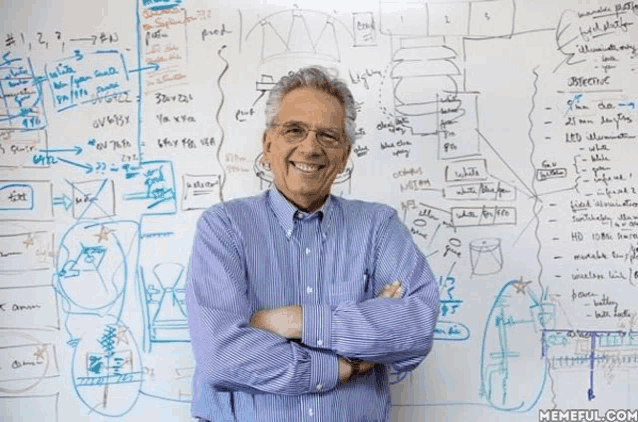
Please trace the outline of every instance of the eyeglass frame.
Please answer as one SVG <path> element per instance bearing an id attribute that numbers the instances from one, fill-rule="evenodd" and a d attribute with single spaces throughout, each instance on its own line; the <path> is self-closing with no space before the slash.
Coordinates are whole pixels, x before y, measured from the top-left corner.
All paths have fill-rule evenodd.
<path id="1" fill-rule="evenodd" d="M 318 128 L 310 129 L 311 126 L 299 121 L 291 121 L 293 122 L 277 123 L 273 123 L 268 126 L 271 128 L 284 128 L 287 126 L 295 126 L 304 130 L 303 135 L 300 135 L 299 139 L 292 139 L 284 133 L 279 134 L 290 144 L 296 144 L 305 140 L 310 132 L 315 132 L 315 136 L 318 142 L 324 147 L 334 149 L 342 148 L 347 146 L 348 142 L 344 135 L 344 130 L 342 129 L 338 137 L 333 136 L 329 131 L 332 129 L 322 128 Z M 322 134 L 326 135 L 333 138 L 338 142 L 335 143 L 327 143 L 323 140 Z"/>

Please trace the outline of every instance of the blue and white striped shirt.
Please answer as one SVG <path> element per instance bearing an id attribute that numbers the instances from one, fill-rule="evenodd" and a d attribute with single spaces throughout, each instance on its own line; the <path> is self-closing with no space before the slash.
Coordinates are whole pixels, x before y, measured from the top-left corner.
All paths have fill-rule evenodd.
<path id="1" fill-rule="evenodd" d="M 424 255 L 420 252 L 394 210 L 388 206 L 330 196 L 319 211 L 309 215 L 300 212 L 274 188 L 256 197 L 239 199 L 216 205 L 205 211 L 198 223 L 190 264 L 186 295 L 189 325 L 196 365 L 193 382 L 192 415 L 213 421 L 381 421 L 388 420 L 390 409 L 389 370 L 406 371 L 414 369 L 430 351 L 439 307 L 438 287 Z M 292 341 L 248 326 L 251 315 L 261 309 L 270 309 L 291 305 L 302 305 L 303 332 L 301 342 Z M 338 382 L 338 356 L 377 363 L 374 369 L 343 384 Z M 404 291 L 402 299 L 393 300 L 376 298 L 383 286 L 401 280 Z"/>

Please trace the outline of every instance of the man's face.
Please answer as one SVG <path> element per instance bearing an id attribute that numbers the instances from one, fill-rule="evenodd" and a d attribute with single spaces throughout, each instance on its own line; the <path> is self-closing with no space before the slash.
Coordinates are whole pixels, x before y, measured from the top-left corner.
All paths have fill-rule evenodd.
<path id="1" fill-rule="evenodd" d="M 345 138 L 343 123 L 343 108 L 336 98 L 326 93 L 314 89 L 300 88 L 289 93 L 283 98 L 280 111 L 275 122 L 277 125 L 264 131 L 263 145 L 264 157 L 269 163 L 274 176 L 276 186 L 284 196 L 302 210 L 313 211 L 321 206 L 325 197 L 330 193 L 330 188 L 336 177 L 345 167 L 351 149 Z M 327 140 L 333 135 L 337 136 L 339 142 L 332 146 Z M 306 138 L 299 139 L 299 134 L 308 129 Z"/>

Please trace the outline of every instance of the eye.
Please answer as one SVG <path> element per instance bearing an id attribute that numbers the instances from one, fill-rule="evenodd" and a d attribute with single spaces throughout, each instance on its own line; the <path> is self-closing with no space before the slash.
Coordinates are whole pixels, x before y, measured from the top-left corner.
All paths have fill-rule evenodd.
<path id="1" fill-rule="evenodd" d="M 332 144 L 336 144 L 340 142 L 339 137 L 338 135 L 333 133 L 327 132 L 321 132 L 320 136 L 323 140 L 325 142 Z"/>
<path id="2" fill-rule="evenodd" d="M 284 128 L 284 134 L 291 135 L 297 135 L 303 133 L 304 131 L 301 127 L 297 126 L 288 126 Z"/>

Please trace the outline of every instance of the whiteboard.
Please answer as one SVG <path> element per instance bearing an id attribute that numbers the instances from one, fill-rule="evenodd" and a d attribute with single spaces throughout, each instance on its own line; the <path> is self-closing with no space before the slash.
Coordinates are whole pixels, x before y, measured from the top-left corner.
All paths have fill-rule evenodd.
<path id="1" fill-rule="evenodd" d="M 222 201 L 257 194 L 270 186 L 272 175 L 260 160 L 265 100 L 275 81 L 292 69 L 318 63 L 348 81 L 358 104 L 357 141 L 344 172 L 337 177 L 334 195 L 386 203 L 396 209 L 435 271 L 442 298 L 433 351 L 422 365 L 406 376 L 393 376 L 393 421 L 429 420 L 536 421 L 549 409 L 638 409 L 638 335 L 635 328 L 638 297 L 637 95 L 638 3 L 613 1 L 451 0 L 232 2 L 193 0 L 8 1 L 2 3 L 0 86 L 0 409 L 3 420 L 188 420 L 193 368 L 184 302 L 184 284 L 195 223 L 205 208 Z"/>

